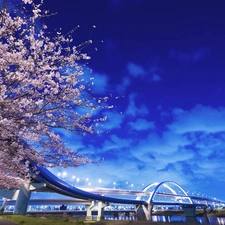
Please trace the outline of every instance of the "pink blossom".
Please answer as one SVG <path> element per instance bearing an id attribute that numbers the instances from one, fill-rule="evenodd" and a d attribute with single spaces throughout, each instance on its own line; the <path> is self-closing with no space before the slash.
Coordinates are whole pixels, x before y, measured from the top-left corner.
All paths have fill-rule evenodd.
<path id="1" fill-rule="evenodd" d="M 0 78 L 0 188 L 19 187 L 25 178 L 29 177 L 28 163 L 27 159 L 30 158 L 41 166 L 79 166 L 80 164 L 92 162 L 87 157 L 77 154 L 76 150 L 68 148 L 59 135 L 54 132 L 58 128 L 67 130 L 76 134 L 86 135 L 87 133 L 94 134 L 95 121 L 101 121 L 100 118 L 92 121 L 92 112 L 101 105 L 93 106 L 93 99 L 84 99 L 80 96 L 87 96 L 85 93 L 84 79 L 81 79 L 83 73 L 79 61 L 91 58 L 87 54 L 77 51 L 77 46 L 72 46 L 71 37 L 65 38 L 61 31 L 53 37 L 48 36 L 47 27 L 45 24 L 42 28 L 36 26 L 36 21 L 41 19 L 46 16 L 50 16 L 40 9 L 42 4 L 35 5 L 32 0 L 21 0 L 24 10 L 11 13 L 9 9 L 1 9 L 0 48 L 0 73 L 3 74 Z M 77 110 L 79 107 L 86 108 L 85 113 L 81 110 Z M 27 13 L 26 9 L 30 11 L 31 6 L 33 14 Z M 90 44 L 89 40 L 83 44 Z M 25 165 L 20 162 L 24 161 Z M 65 56 L 62 52 L 66 52 Z"/>
<path id="2" fill-rule="evenodd" d="M 25 3 L 23 4 L 32 4 L 33 1 L 31 0 L 21 0 Z"/>

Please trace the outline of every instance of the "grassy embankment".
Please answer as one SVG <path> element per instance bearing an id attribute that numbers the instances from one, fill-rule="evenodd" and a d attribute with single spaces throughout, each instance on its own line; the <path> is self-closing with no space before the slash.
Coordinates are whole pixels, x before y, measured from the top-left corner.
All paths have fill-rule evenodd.
<path id="1" fill-rule="evenodd" d="M 76 220 L 78 219 L 72 217 L 64 218 L 63 217 L 59 218 L 55 218 L 35 217 L 25 216 L 11 215 L 2 215 L 3 218 L 8 219 L 13 222 L 14 222 L 19 225 L 71 225 L 120 225 L 149 225 L 150 221 L 124 221 L 126 220 L 120 221 L 115 221 L 107 220 L 96 222 L 97 221 L 90 222 L 92 221 Z M 165 225 L 165 223 L 161 222 L 154 222 L 154 225 Z M 184 223 L 180 223 L 176 222 L 174 223 L 170 223 L 170 225 L 184 225 Z"/>
<path id="2" fill-rule="evenodd" d="M 106 220 L 98 222 L 94 221 L 84 221 L 83 219 L 79 219 L 76 217 L 70 217 L 72 216 L 67 217 L 61 216 L 48 218 L 43 216 L 43 217 L 20 216 L 18 215 L 6 215 L 2 214 L 0 217 L 2 217 L 10 220 L 18 224 L 19 225 L 67 225 L 71 224 L 78 225 L 137 225 L 147 225 L 151 222 L 147 221 L 119 221 L 113 220 L 115 221 Z M 208 211 L 208 216 L 211 217 L 225 217 L 225 210 L 215 210 L 211 211 Z M 161 222 L 154 222 L 153 221 L 154 225 L 165 225 L 165 223 Z M 168 224 L 172 225 L 174 224 L 176 225 L 185 224 L 183 223 L 176 222 L 172 223 L 172 222 Z M 196 216 L 197 215 L 201 216 L 202 212 L 201 210 L 197 211 L 196 212 Z M 179 215 L 184 214 L 178 211 L 177 212 L 173 212 L 174 215 Z M 165 211 L 163 214 L 166 215 Z"/>

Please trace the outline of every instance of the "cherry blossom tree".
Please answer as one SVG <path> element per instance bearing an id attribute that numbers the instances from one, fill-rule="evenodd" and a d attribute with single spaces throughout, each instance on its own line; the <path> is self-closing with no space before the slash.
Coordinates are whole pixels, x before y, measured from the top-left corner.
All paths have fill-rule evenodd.
<path id="1" fill-rule="evenodd" d="M 21 0 L 21 4 L 13 7 L 2 7 L 0 14 L 0 179 L 1 187 L 9 188 L 19 185 L 24 177 L 28 175 L 27 159 L 31 159 L 42 166 L 78 166 L 83 163 L 88 163 L 92 162 L 90 158 L 78 153 L 76 150 L 68 148 L 57 132 L 58 129 L 63 129 L 79 135 L 84 135 L 87 133 L 95 133 L 94 125 L 96 121 L 105 119 L 94 119 L 93 112 L 100 107 L 99 100 L 97 100 L 90 95 L 90 91 L 82 77 L 83 63 L 89 59 L 88 55 L 82 52 L 82 47 L 92 42 L 88 41 L 78 46 L 72 46 L 72 39 L 70 35 L 63 35 L 59 30 L 56 34 L 49 33 L 46 25 L 41 23 L 41 18 L 51 16 L 48 12 L 42 10 L 43 2 L 36 4 L 31 0 Z M 101 98 L 104 100 L 108 98 Z"/>

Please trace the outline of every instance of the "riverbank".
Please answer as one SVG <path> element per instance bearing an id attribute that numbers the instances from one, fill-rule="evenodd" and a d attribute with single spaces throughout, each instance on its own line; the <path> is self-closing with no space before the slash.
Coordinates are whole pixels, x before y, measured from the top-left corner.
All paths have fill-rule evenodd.
<path id="1" fill-rule="evenodd" d="M 150 223 L 154 225 L 163 225 L 167 224 L 172 225 L 187 225 L 191 224 L 193 225 L 193 223 L 182 222 L 152 222 L 148 221 L 126 220 L 104 220 L 96 222 L 97 221 L 85 221 L 84 218 L 80 218 L 75 216 L 70 216 L 65 214 L 59 215 L 44 214 L 37 216 L 39 215 L 33 216 L 27 216 L 11 215 L 4 214 L 0 215 L 1 218 L 7 219 L 19 225 L 21 224 L 26 225 L 66 225 L 70 224 L 83 225 L 149 225 Z M 220 209 L 222 210 L 208 210 L 207 212 L 207 216 L 216 218 L 221 217 L 225 217 L 225 209 Z M 156 213 L 159 215 L 160 214 L 166 216 L 171 216 L 172 213 L 175 216 L 184 216 L 183 212 L 178 210 L 176 211 L 168 211 L 160 212 Z M 196 210 L 196 214 L 198 217 L 203 215 L 203 210 Z M 1 222 L 0 220 L 0 225 L 6 225 L 3 220 Z"/>
<path id="2" fill-rule="evenodd" d="M 147 225 L 151 224 L 156 225 L 167 225 L 165 224 L 174 225 L 190 225 L 199 224 L 197 223 L 175 222 L 165 223 L 167 222 L 156 222 L 131 220 L 131 221 L 126 220 L 120 221 L 116 220 L 112 220 L 94 221 L 90 221 L 78 220 L 75 218 L 56 218 L 36 217 L 23 216 L 13 215 L 9 215 L 5 216 L 0 216 L 0 225 L 22 225 L 20 224 L 27 225 L 69 225 L 67 224 L 76 225 Z"/>

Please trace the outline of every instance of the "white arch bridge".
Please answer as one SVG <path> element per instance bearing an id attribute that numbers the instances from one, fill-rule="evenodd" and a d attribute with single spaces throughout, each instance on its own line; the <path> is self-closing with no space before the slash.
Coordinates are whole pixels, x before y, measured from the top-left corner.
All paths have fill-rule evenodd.
<path id="1" fill-rule="evenodd" d="M 61 180 L 46 169 L 38 166 L 33 162 L 31 160 L 30 171 L 33 175 L 33 182 L 27 182 L 18 190 L 0 190 L 0 194 L 4 199 L 2 206 L 2 211 L 7 203 L 7 199 L 11 199 L 16 200 L 14 214 L 26 215 L 28 205 L 30 201 L 30 195 L 32 191 L 37 191 L 54 192 L 77 199 L 79 199 L 83 201 L 87 207 L 86 217 L 88 220 L 92 220 L 92 211 L 95 205 L 98 204 L 98 213 L 97 220 L 100 220 L 104 218 L 104 207 L 114 203 L 135 205 L 134 206 L 138 220 L 151 220 L 152 218 L 153 207 L 159 205 L 174 205 L 182 207 L 183 210 L 186 217 L 186 221 L 196 221 L 196 217 L 195 210 L 197 206 L 201 207 L 205 210 L 210 205 L 218 205 L 222 206 L 225 205 L 225 201 L 197 196 L 189 196 L 187 192 L 179 185 L 172 181 L 166 181 L 159 183 L 154 183 L 147 186 L 141 191 L 136 191 L 116 189 L 96 188 L 83 188 L 81 189 L 73 186 Z"/>

